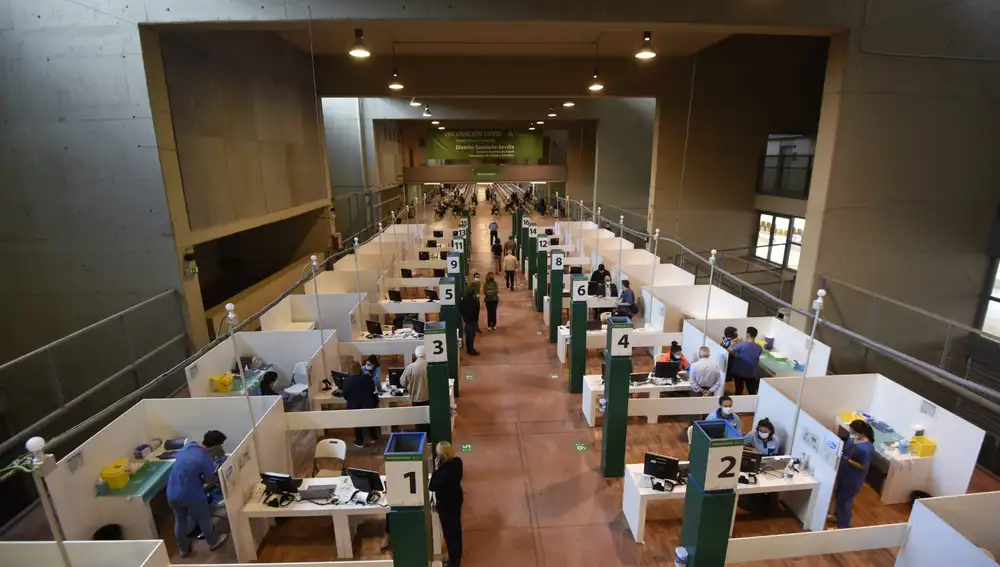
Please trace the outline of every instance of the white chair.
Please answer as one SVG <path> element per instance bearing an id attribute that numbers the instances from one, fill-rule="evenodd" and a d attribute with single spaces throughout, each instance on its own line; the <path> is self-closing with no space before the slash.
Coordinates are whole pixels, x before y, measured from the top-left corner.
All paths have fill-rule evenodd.
<path id="1" fill-rule="evenodd" d="M 689 445 L 692 443 L 693 427 L 694 426 L 689 426 L 686 431 L 687 431 L 687 437 Z"/>
<path id="2" fill-rule="evenodd" d="M 342 476 L 342 472 L 345 467 L 347 447 L 344 441 L 337 439 L 323 439 L 318 442 L 314 454 L 314 468 L 313 472 L 315 477 L 333 477 Z M 318 459 L 340 459 L 340 470 L 320 469 L 318 463 Z"/>

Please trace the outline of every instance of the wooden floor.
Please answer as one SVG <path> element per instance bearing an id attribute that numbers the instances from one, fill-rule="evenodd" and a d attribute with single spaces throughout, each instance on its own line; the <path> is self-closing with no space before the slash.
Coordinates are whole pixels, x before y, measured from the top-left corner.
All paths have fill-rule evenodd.
<path id="1" fill-rule="evenodd" d="M 601 429 L 587 427 L 580 409 L 580 396 L 568 394 L 567 369 L 557 361 L 554 345 L 548 344 L 540 314 L 525 305 L 530 296 L 526 290 L 511 292 L 502 289 L 498 330 L 481 334 L 477 339 L 478 357 L 463 356 L 461 374 L 473 377 L 462 381 L 455 444 L 471 444 L 471 452 L 459 453 L 465 464 L 463 523 L 466 567 L 558 567 L 673 566 L 673 548 L 679 544 L 682 509 L 681 502 L 660 502 L 650 505 L 645 545 L 635 544 L 621 512 L 622 480 L 603 478 L 599 472 Z M 260 550 L 261 562 L 323 561 L 336 559 L 331 520 L 306 518 L 282 521 L 270 531 Z M 688 450 L 684 432 L 688 422 L 662 420 L 651 426 L 638 419 L 628 427 L 627 462 L 641 462 L 645 450 L 684 458 Z M 743 564 L 756 567 L 801 567 L 892 566 L 895 551 L 879 551 Z M 738 537 L 798 532 L 802 529 L 797 518 L 779 510 L 739 511 L 733 534 Z M 883 506 L 872 489 L 866 485 L 855 504 L 855 526 L 906 522 L 909 505 Z M 385 530 L 383 521 L 363 523 L 354 542 L 356 559 L 388 557 L 378 551 Z M 473 218 L 473 265 L 484 275 L 489 269 L 487 213 L 481 206 L 479 216 Z M 381 445 L 355 450 L 350 431 L 330 433 L 349 442 L 348 464 L 381 470 Z M 171 552 L 176 563 L 230 563 L 236 560 L 231 543 L 213 554 L 200 543 L 192 556 L 184 561 Z M 296 438 L 293 451 L 298 475 L 311 473 L 312 433 L 305 433 Z M 998 490 L 1000 482 L 978 470 L 973 479 L 971 491 Z M 160 532 L 173 550 L 169 511 L 161 510 Z M 651 367 L 650 357 L 636 357 L 634 363 L 639 370 Z M 599 373 L 600 361 L 595 352 L 588 362 L 589 370 Z M 501 220 L 503 238 L 509 233 L 510 217 Z M 749 415 L 744 417 L 743 429 L 751 427 Z M 576 451 L 575 444 L 586 443 L 586 451 Z"/>

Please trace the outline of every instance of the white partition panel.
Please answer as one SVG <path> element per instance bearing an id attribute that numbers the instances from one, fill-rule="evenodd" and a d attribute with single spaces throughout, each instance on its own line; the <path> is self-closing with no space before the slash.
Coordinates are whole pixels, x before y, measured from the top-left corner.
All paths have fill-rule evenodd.
<path id="1" fill-rule="evenodd" d="M 779 439 L 779 453 L 788 455 L 791 451 L 791 435 L 796 413 L 796 407 L 794 399 L 790 399 L 772 386 L 770 378 L 761 381 L 757 396 L 757 404 L 753 418 L 754 428 L 761 419 L 768 418 L 775 427 L 774 435 Z"/>
<path id="2" fill-rule="evenodd" d="M 142 407 L 149 425 L 150 436 L 162 439 L 185 437 L 200 442 L 207 430 L 218 430 L 226 435 L 227 439 L 223 446 L 227 452 L 232 452 L 243 438 L 251 431 L 252 421 L 264 417 L 264 411 L 258 406 L 256 417 L 251 416 L 255 396 L 251 398 L 251 410 L 247 406 L 247 401 L 239 397 L 212 397 L 210 398 L 177 398 L 144 400 L 136 407 Z M 273 404 L 277 397 L 261 397 Z"/>
<path id="3" fill-rule="evenodd" d="M 774 317 L 744 317 L 742 318 L 714 318 L 707 321 L 703 319 L 694 324 L 700 329 L 706 330 L 709 338 L 716 341 L 721 340 L 725 327 L 735 327 L 742 338 L 747 328 L 752 326 L 758 329 L 758 339 L 763 340 L 769 336 L 774 338 L 774 351 L 782 353 L 789 359 L 804 363 L 809 357 L 808 376 L 826 376 L 830 354 L 830 347 L 817 340 L 810 358 L 808 354 L 811 341 L 809 335 Z"/>
<path id="4" fill-rule="evenodd" d="M 135 540 L 131 541 L 66 541 L 65 546 L 72 567 L 170 567 L 170 562 L 164 542 L 159 540 Z M 0 563 L 5 567 L 52 567 L 63 566 L 62 557 L 55 542 L 41 541 L 39 542 L 8 542 L 0 543 Z"/>
<path id="5" fill-rule="evenodd" d="M 239 440 L 239 444 L 219 469 L 221 484 L 225 501 L 225 507 L 238 560 L 244 563 L 257 559 L 256 550 L 268 531 L 268 519 L 258 518 L 245 522 L 243 516 L 244 505 L 252 496 L 260 480 L 260 473 L 273 471 L 262 471 L 255 448 L 254 437 L 252 433 Z"/>
<path id="6" fill-rule="evenodd" d="M 295 365 L 301 362 L 309 362 L 322 347 L 321 331 L 261 331 L 257 332 L 241 332 L 236 334 L 237 346 L 241 357 L 257 356 L 264 362 L 272 365 L 272 370 L 278 374 L 278 379 L 274 386 L 276 391 L 285 390 L 291 383 Z"/>
<path id="7" fill-rule="evenodd" d="M 946 410 L 928 403 L 924 398 L 883 376 L 878 375 L 875 395 L 869 412 L 878 419 L 889 424 L 899 433 L 907 438 L 913 435 L 916 425 L 925 429 L 925 435 L 937 444 L 936 452 L 932 460 L 929 493 L 935 496 L 964 494 L 967 490 L 985 434 L 983 430 Z"/>
<path id="8" fill-rule="evenodd" d="M 341 337 L 351 337 L 355 334 L 351 329 L 360 329 L 365 315 L 363 304 L 371 301 L 372 293 L 341 292 L 332 294 L 322 293 L 317 296 L 312 294 L 290 296 L 292 315 L 295 320 L 302 320 L 315 321 L 318 329 L 335 329 L 339 331 Z"/>
<path id="9" fill-rule="evenodd" d="M 803 522 L 804 528 L 822 532 L 825 526 L 828 504 L 831 500 L 838 467 L 843 447 L 843 441 L 836 435 L 807 413 L 800 410 L 797 428 L 789 453 L 804 462 L 808 461 L 809 472 L 821 485 L 816 489 L 817 497 L 812 501 L 800 494 L 790 493 L 783 495 L 782 499 Z"/>
<path id="10" fill-rule="evenodd" d="M 726 565 L 794 558 L 794 565 L 810 565 L 806 557 L 820 555 L 828 555 L 898 547 L 904 542 L 907 532 L 907 524 L 893 524 L 838 530 L 737 538 L 730 538 L 726 558 Z"/>
<path id="11" fill-rule="evenodd" d="M 871 405 L 875 395 L 875 390 L 878 379 L 878 374 L 862 374 L 858 375 L 845 375 L 809 377 L 803 390 L 801 408 L 811 415 L 825 427 L 832 431 L 836 431 L 836 420 L 838 415 L 851 411 L 866 411 Z M 768 383 L 794 402 L 797 398 L 801 382 L 799 377 L 766 378 Z"/>
<path id="12" fill-rule="evenodd" d="M 622 269 L 624 277 L 630 280 L 633 286 L 650 286 L 665 287 L 681 285 L 695 285 L 695 275 L 672 264 L 663 264 L 635 265 L 625 265 Z"/>
<path id="13" fill-rule="evenodd" d="M 689 362 L 693 363 L 699 359 L 698 352 L 703 344 L 708 347 L 711 353 L 710 358 L 716 361 L 719 367 L 721 375 L 725 377 L 727 373 L 728 361 L 729 352 L 717 342 L 710 340 L 705 340 L 705 334 L 692 324 L 692 321 L 685 321 L 683 325 L 682 340 L 682 351 Z"/>
<path id="14" fill-rule="evenodd" d="M 748 303 L 715 286 L 711 286 L 711 297 L 709 297 L 709 286 L 705 285 L 681 286 L 657 286 L 652 288 L 652 295 L 664 302 L 666 309 L 664 331 L 680 331 L 682 327 L 682 321 L 686 319 L 705 319 L 707 314 L 707 319 L 747 317 Z"/>
<path id="15" fill-rule="evenodd" d="M 1000 549 L 995 546 L 991 549 L 971 541 L 952 524 L 937 514 L 933 508 L 933 499 L 925 499 L 915 502 L 908 523 L 909 531 L 904 543 L 897 552 L 895 567 L 923 567 L 939 565 L 969 567 L 996 567 L 997 563 L 978 548 L 984 547 L 992 552 L 995 556 L 1000 557 Z M 980 530 L 991 532 L 989 539 L 994 542 L 1000 533 L 995 524 L 996 509 L 995 504 L 988 518 L 984 518 Z"/>
<path id="16" fill-rule="evenodd" d="M 209 381 L 211 377 L 233 370 L 236 366 L 236 355 L 233 344 L 233 340 L 230 336 L 204 354 L 185 368 L 185 372 L 189 390 L 189 396 L 194 397 L 206 397 L 211 395 Z"/>
<path id="17" fill-rule="evenodd" d="M 996 557 L 1000 558 L 1000 532 L 996 524 L 996 514 L 1000 507 L 1000 492 L 982 493 L 920 499 L 917 504 L 926 507 L 943 521 L 953 528 L 957 533 L 977 547 L 983 548 L 989 551 Z M 965 565 L 965 563 L 951 562 L 955 565 Z M 914 522 L 911 514 L 911 527 Z"/>
<path id="18" fill-rule="evenodd" d="M 378 285 L 380 280 L 384 275 L 384 271 L 376 269 L 363 269 L 354 272 L 353 262 L 349 270 L 346 266 L 336 271 L 324 271 L 317 275 L 316 281 L 320 294 L 368 293 L 368 301 L 376 302 L 380 300 Z M 315 293 L 315 288 L 310 282 L 302 287 L 306 295 Z M 352 259 L 353 255 L 345 256 L 341 261 Z"/>
<path id="19" fill-rule="evenodd" d="M 297 322 L 292 319 L 291 300 L 295 295 L 285 298 L 273 307 L 260 316 L 260 324 L 261 330 L 268 331 L 285 329 L 290 323 Z"/>
<path id="20" fill-rule="evenodd" d="M 380 258 L 377 253 L 375 255 L 369 254 L 349 254 L 343 257 L 334 264 L 332 273 L 362 271 L 379 271 L 383 272 L 391 269 L 394 262 L 393 258 L 386 256 Z"/>

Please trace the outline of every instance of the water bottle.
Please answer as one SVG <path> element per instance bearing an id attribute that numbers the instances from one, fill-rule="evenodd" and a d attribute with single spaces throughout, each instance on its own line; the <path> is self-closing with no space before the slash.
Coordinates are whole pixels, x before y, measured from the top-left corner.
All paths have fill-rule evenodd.
<path id="1" fill-rule="evenodd" d="M 685 547 L 676 547 L 675 550 L 675 567 L 688 567 L 688 552 Z"/>

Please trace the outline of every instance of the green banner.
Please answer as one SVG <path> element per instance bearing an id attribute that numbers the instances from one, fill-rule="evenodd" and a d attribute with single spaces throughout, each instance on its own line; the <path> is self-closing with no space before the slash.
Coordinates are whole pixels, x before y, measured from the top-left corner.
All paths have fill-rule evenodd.
<path id="1" fill-rule="evenodd" d="M 481 129 L 477 130 L 429 130 L 426 136 L 427 159 L 443 160 L 448 159 L 458 160 L 482 158 L 493 159 L 518 159 L 537 160 L 542 157 L 542 136 L 533 132 L 521 132 L 503 129 Z"/>
<path id="2" fill-rule="evenodd" d="M 477 180 L 484 179 L 498 180 L 502 179 L 502 172 L 500 167 L 477 167 L 473 169 L 473 178 Z"/>

